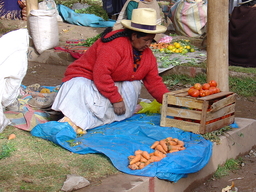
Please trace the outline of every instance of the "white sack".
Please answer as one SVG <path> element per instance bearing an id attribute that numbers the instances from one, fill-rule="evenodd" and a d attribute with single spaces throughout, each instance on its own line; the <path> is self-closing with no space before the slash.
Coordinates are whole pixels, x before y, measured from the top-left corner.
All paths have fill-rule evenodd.
<path id="1" fill-rule="evenodd" d="M 42 2 L 38 3 L 38 9 L 41 10 L 53 10 L 57 11 L 55 12 L 57 19 L 57 21 L 62 21 L 63 23 L 63 20 L 61 16 L 60 16 L 58 11 L 57 6 L 54 0 L 43 0 Z"/>
<path id="2" fill-rule="evenodd" d="M 18 97 L 21 83 L 26 73 L 28 64 L 27 59 L 27 54 L 29 43 L 29 37 L 27 29 L 20 29 L 8 33 L 4 35 L 0 38 L 0 54 L 1 52 L 0 59 L 0 99 L 1 103 L 0 108 L 0 134 L 9 123 L 10 125 L 10 120 L 6 118 L 3 112 L 4 108 L 9 105 L 13 103 Z"/>
<path id="3" fill-rule="evenodd" d="M 44 51 L 55 47 L 59 45 L 59 33 L 58 26 L 57 15 L 55 10 L 31 10 L 30 15 L 28 19 L 28 21 L 31 37 L 32 35 L 33 42 L 38 53 L 40 54 Z"/>

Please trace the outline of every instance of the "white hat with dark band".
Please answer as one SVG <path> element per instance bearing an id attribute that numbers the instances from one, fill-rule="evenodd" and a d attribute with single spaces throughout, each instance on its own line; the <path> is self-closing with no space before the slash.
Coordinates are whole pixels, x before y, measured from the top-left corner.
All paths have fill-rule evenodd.
<path id="1" fill-rule="evenodd" d="M 150 8 L 137 8 L 139 9 L 134 9 L 132 13 L 132 17 L 131 20 L 121 20 L 122 25 L 126 28 L 128 28 L 132 30 L 152 34 L 162 33 L 166 31 L 167 29 L 165 26 L 159 25 L 156 24 L 157 19 L 155 10 Z"/>

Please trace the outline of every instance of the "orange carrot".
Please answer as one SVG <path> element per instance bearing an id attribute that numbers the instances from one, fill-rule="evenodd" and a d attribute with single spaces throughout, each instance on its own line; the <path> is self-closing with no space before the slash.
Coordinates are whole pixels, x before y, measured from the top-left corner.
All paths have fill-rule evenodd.
<path id="1" fill-rule="evenodd" d="M 169 152 L 169 153 L 178 152 L 180 150 L 172 150 L 170 151 Z"/>
<path id="2" fill-rule="evenodd" d="M 165 154 L 166 154 L 166 152 L 160 144 L 158 145 L 157 145 L 155 149 Z"/>
<path id="3" fill-rule="evenodd" d="M 154 162 L 157 162 L 161 160 L 162 158 L 157 156 L 153 156 L 151 157 Z"/>
<path id="4" fill-rule="evenodd" d="M 171 146 L 171 150 L 180 150 L 181 146 L 177 145 L 173 146 Z"/>
<path id="5" fill-rule="evenodd" d="M 137 155 L 130 161 L 130 165 L 134 164 L 140 161 L 141 159 L 141 155 L 139 154 Z"/>
<path id="6" fill-rule="evenodd" d="M 148 161 L 148 162 L 153 163 L 154 161 L 151 157 Z M 153 154 L 153 156 L 154 156 L 154 155 Z"/>
<path id="7" fill-rule="evenodd" d="M 154 155 L 154 152 L 153 152 L 148 155 L 152 156 Z"/>
<path id="8" fill-rule="evenodd" d="M 173 140 L 172 139 L 172 137 L 165 138 L 169 141 Z"/>
<path id="9" fill-rule="evenodd" d="M 172 146 L 174 146 L 178 144 L 174 141 L 172 140 L 168 142 L 170 143 L 169 144 Z"/>
<path id="10" fill-rule="evenodd" d="M 139 154 L 142 154 L 143 151 L 141 150 L 136 150 L 134 154 L 135 154 L 135 156 Z"/>
<path id="11" fill-rule="evenodd" d="M 160 143 L 160 144 L 163 148 L 166 153 L 168 150 L 167 146 L 165 142 L 165 140 L 161 140 Z"/>
<path id="12" fill-rule="evenodd" d="M 147 151 L 143 151 L 142 154 L 143 157 L 148 160 L 149 158 L 150 160 L 150 156 L 148 152 Z"/>
<path id="13" fill-rule="evenodd" d="M 181 146 L 179 150 L 182 151 L 180 150 L 184 150 L 187 149 L 183 146 Z"/>
<path id="14" fill-rule="evenodd" d="M 129 158 L 127 159 L 132 160 L 135 156 L 134 155 L 131 155 L 127 157 Z"/>
<path id="15" fill-rule="evenodd" d="M 145 163 L 141 163 L 139 166 L 139 169 L 143 169 L 145 167 Z"/>
<path id="16" fill-rule="evenodd" d="M 148 161 L 147 159 L 142 156 L 140 162 L 143 162 L 144 163 Z"/>
<path id="17" fill-rule="evenodd" d="M 161 152 L 157 150 L 153 153 L 155 154 L 153 155 L 163 158 L 167 156 Z"/>
<path id="18" fill-rule="evenodd" d="M 11 140 L 16 138 L 16 135 L 15 134 L 11 134 L 8 136 L 8 140 Z"/>
<path id="19" fill-rule="evenodd" d="M 180 140 L 178 140 L 177 143 L 178 145 L 183 146 L 184 146 L 184 142 Z"/>
<path id="20" fill-rule="evenodd" d="M 145 162 L 145 166 L 149 165 L 151 162 L 152 164 L 152 162 L 148 160 L 149 161 Z"/>
<path id="21" fill-rule="evenodd" d="M 134 164 L 133 165 L 129 165 L 128 167 L 133 170 L 139 169 L 138 168 L 138 166 Z"/>
<path id="22" fill-rule="evenodd" d="M 155 141 L 151 146 L 152 149 L 156 149 L 155 148 L 159 143 L 159 141 Z"/>

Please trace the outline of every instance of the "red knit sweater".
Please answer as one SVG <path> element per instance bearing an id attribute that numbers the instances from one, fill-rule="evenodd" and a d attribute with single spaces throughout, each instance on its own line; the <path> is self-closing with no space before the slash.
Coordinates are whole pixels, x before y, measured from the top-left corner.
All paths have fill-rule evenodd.
<path id="1" fill-rule="evenodd" d="M 117 88 L 113 82 L 126 81 L 142 80 L 145 86 L 148 91 L 158 102 L 162 103 L 162 98 L 164 93 L 169 92 L 158 73 L 158 69 L 156 59 L 152 52 L 149 48 L 145 49 L 142 54 L 140 65 L 135 73 L 133 70 L 133 62 L 134 64 L 132 46 L 130 40 L 126 37 L 119 37 L 110 42 L 106 43 L 101 42 L 101 40 L 97 40 L 85 53 L 85 54 L 68 66 L 63 79 L 63 83 L 75 77 L 82 77 L 87 78 L 93 81 L 101 94 L 110 100 L 111 103 L 120 102 L 122 98 Z M 112 32 L 106 36 L 111 35 L 116 32 Z"/>

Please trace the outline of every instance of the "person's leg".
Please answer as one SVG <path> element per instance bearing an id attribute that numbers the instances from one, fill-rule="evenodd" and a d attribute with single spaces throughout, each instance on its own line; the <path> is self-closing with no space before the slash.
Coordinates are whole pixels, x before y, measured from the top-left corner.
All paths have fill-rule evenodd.
<path id="1" fill-rule="evenodd" d="M 125 102 L 126 108 L 126 114 L 118 116 L 114 112 L 113 107 L 109 100 L 100 94 L 96 87 L 92 81 L 81 77 L 76 77 L 63 84 L 58 93 L 52 106 L 52 110 L 60 111 L 67 117 L 77 126 L 85 130 L 89 129 L 116 121 L 120 121 L 133 115 L 136 107 L 137 106 L 137 102 L 141 87 L 140 81 L 128 82 L 120 82 L 116 83 L 116 87 L 117 86 Z"/>

